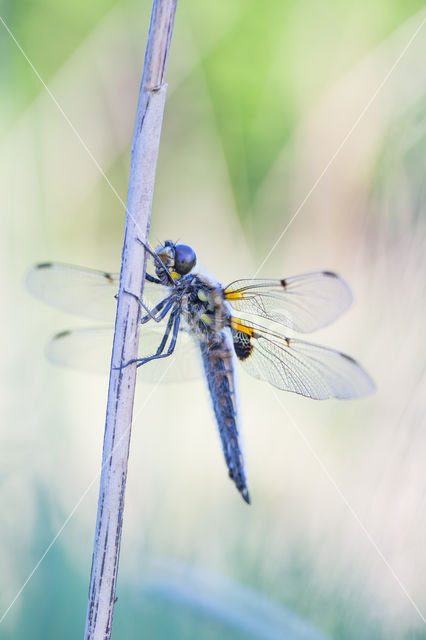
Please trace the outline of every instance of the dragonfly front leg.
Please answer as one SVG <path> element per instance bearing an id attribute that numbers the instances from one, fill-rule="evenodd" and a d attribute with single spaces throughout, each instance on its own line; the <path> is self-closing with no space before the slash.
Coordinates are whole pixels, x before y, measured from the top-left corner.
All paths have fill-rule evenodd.
<path id="1" fill-rule="evenodd" d="M 145 279 L 149 282 L 162 285 L 162 284 L 161 280 L 147 273 L 145 275 Z"/>
<path id="2" fill-rule="evenodd" d="M 165 298 L 152 309 L 151 310 L 146 306 L 141 298 L 136 294 L 130 291 L 124 289 L 123 292 L 135 298 L 140 306 L 147 312 L 147 315 L 143 316 L 140 322 L 144 324 L 150 320 L 154 320 L 156 322 L 160 322 L 165 316 L 170 309 L 175 300 L 169 297 Z M 155 315 L 160 311 L 161 311 L 160 315 Z"/>
<path id="3" fill-rule="evenodd" d="M 154 260 L 160 267 L 164 272 L 171 286 L 175 287 L 176 284 L 168 269 L 164 264 L 160 258 L 155 252 L 151 250 L 149 246 L 139 238 L 136 236 L 135 240 L 144 247 L 145 251 L 151 255 Z"/>

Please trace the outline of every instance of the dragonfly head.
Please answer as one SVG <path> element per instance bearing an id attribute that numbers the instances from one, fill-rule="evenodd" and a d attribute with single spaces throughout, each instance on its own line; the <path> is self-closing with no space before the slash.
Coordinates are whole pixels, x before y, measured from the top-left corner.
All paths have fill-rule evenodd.
<path id="1" fill-rule="evenodd" d="M 176 244 L 170 241 L 166 241 L 163 246 L 157 247 L 156 253 L 163 263 L 169 270 L 174 279 L 178 279 L 187 274 L 192 270 L 196 263 L 196 255 L 194 250 L 190 246 L 182 244 Z"/>

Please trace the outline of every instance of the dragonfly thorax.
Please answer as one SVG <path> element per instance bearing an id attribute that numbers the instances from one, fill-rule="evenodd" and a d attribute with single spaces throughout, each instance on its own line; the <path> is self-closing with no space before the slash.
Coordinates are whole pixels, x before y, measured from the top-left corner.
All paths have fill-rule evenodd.
<path id="1" fill-rule="evenodd" d="M 230 313 L 226 302 L 223 295 L 223 288 L 218 284 L 214 285 L 198 275 L 189 275 L 183 277 L 177 284 L 177 289 L 181 291 L 182 299 L 182 312 L 186 323 L 190 329 L 203 339 L 211 339 L 213 334 L 219 332 L 224 328 L 229 326 L 230 318 Z"/>

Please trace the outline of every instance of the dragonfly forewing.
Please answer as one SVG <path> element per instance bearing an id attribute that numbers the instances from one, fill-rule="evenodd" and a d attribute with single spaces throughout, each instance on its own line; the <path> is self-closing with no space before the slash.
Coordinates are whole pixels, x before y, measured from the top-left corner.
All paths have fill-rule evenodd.
<path id="1" fill-rule="evenodd" d="M 119 287 L 119 274 L 84 268 L 60 263 L 50 262 L 36 265 L 29 271 L 26 281 L 27 288 L 34 296 L 53 307 L 63 311 L 100 321 L 113 322 L 115 317 L 116 307 L 116 297 Z M 144 288 L 144 303 L 151 308 L 167 295 L 167 288 L 146 281 Z M 139 292 L 130 292 L 137 296 Z"/>

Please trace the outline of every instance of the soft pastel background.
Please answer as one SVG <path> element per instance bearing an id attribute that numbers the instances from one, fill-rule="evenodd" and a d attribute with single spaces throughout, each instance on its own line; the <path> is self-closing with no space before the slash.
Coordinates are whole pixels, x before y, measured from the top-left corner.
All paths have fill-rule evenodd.
<path id="1" fill-rule="evenodd" d="M 245 638 L 426 639 L 426 381 L 425 362 L 426 190 L 426 26 L 408 43 L 426 17 L 422 1 L 343 2 L 219 0 L 212 2 L 180 0 L 167 75 L 169 84 L 152 219 L 152 242 L 168 238 L 193 244 L 203 264 L 224 283 L 255 273 L 279 278 L 323 267 L 343 273 L 356 295 L 352 311 L 313 339 L 356 355 L 375 379 L 377 394 L 361 401 L 319 403 L 280 392 L 241 373 L 241 404 L 252 507 L 246 507 L 228 479 L 203 381 L 154 388 L 140 385 L 136 400 L 113 638 Z M 88 323 L 45 307 L 25 292 L 24 275 L 33 262 L 55 260 L 111 270 L 119 269 L 124 216 L 121 204 L 4 27 L 0 23 L 0 200 L 1 204 L 0 271 L 2 298 L 0 465 L 0 618 L 72 511 L 71 518 L 0 625 L 0 638 L 73 639 L 83 635 L 95 518 L 108 379 L 55 368 L 43 357 L 43 345 L 54 330 Z M 3 1 L 0 14 L 121 197 L 126 197 L 130 145 L 150 11 L 149 1 Z M 300 212 L 265 263 L 267 255 L 296 211 Z"/>

